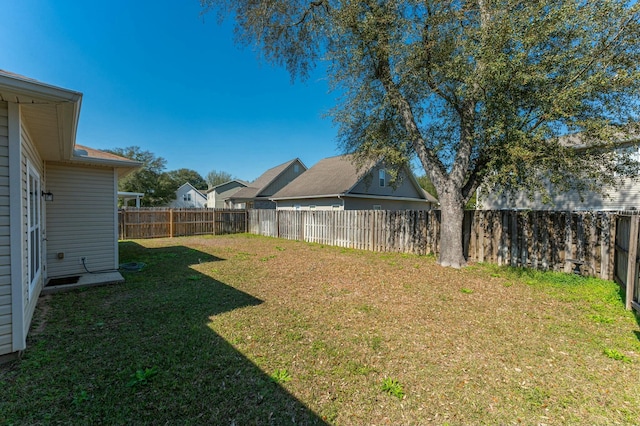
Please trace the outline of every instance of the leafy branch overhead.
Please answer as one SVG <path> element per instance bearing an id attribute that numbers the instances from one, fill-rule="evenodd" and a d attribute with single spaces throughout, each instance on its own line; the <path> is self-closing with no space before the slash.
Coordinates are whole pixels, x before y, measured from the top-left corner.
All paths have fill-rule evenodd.
<path id="1" fill-rule="evenodd" d="M 202 0 L 203 8 L 235 17 L 239 42 L 258 47 L 267 61 L 287 68 L 293 78 L 308 79 L 315 65 L 324 61 L 330 83 L 340 98 L 332 113 L 343 149 L 367 157 L 382 157 L 398 167 L 416 158 L 435 188 L 442 208 L 442 249 L 439 262 L 444 265 L 464 265 L 461 237 L 462 209 L 481 184 L 498 191 L 520 189 L 545 196 L 552 190 L 602 191 L 623 177 L 637 175 L 638 165 L 625 154 L 616 153 L 610 148 L 636 135 L 640 106 L 640 3 L 618 0 L 586 1 L 458 0 L 419 0 L 299 1 Z M 580 149 L 567 135 L 578 132 Z"/>

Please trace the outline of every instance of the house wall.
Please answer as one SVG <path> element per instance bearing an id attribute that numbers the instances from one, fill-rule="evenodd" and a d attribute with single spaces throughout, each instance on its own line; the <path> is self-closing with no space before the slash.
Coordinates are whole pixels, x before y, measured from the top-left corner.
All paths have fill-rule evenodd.
<path id="1" fill-rule="evenodd" d="M 117 227 L 115 212 L 117 208 L 117 180 L 114 169 L 109 168 L 74 166 L 66 164 L 46 163 L 47 189 L 54 194 L 54 200 L 47 203 L 47 261 L 49 278 L 87 273 L 79 259 L 83 256 L 87 258 L 86 265 L 89 271 L 104 271 L 117 269 L 117 238 L 114 231 Z M 58 253 L 63 253 L 64 259 L 58 259 Z"/>
<path id="2" fill-rule="evenodd" d="M 305 169 L 299 161 L 295 161 L 295 162 L 291 164 L 270 184 L 259 193 L 260 197 L 268 197 L 274 194 L 288 184 L 305 171 Z M 269 207 L 256 207 L 254 208 L 275 208 L 275 206 Z M 299 166 L 298 167 L 298 172 L 295 171 L 295 165 Z"/>
<path id="3" fill-rule="evenodd" d="M 345 210 L 373 210 L 375 206 L 380 206 L 379 210 L 431 210 L 431 204 L 426 202 L 398 200 L 371 199 L 363 198 L 349 198 L 345 197 Z"/>
<path id="4" fill-rule="evenodd" d="M 0 101 L 0 355 L 12 352 L 12 295 L 11 291 L 10 248 L 9 187 L 9 170 L 8 165 L 9 161 L 8 122 L 8 107 L 6 102 Z"/>
<path id="5" fill-rule="evenodd" d="M 531 201 L 521 192 L 510 198 L 507 194 L 500 194 L 493 192 L 486 194 L 482 194 L 478 198 L 478 209 L 485 210 L 518 209 L 543 210 L 570 211 L 597 210 L 608 210 L 612 211 L 640 209 L 640 181 L 627 178 L 617 189 L 613 188 L 607 191 L 607 196 L 594 193 L 585 193 L 582 200 L 577 192 L 555 195 L 549 204 L 543 203 L 541 197 L 537 194 Z"/>
<path id="6" fill-rule="evenodd" d="M 277 210 L 311 210 L 313 205 L 315 210 L 343 210 L 343 200 L 336 197 L 329 197 L 325 198 L 303 199 L 277 201 Z"/>
<path id="7" fill-rule="evenodd" d="M 208 200 L 203 195 L 188 185 L 182 185 L 176 192 L 176 199 L 171 202 L 169 206 L 175 208 L 203 208 Z M 185 195 L 190 195 L 190 200 L 184 200 Z"/>
<path id="8" fill-rule="evenodd" d="M 366 176 L 349 192 L 355 194 L 365 194 L 416 198 L 422 197 L 404 172 L 400 172 L 400 176 L 401 180 L 398 186 L 394 189 L 389 183 L 389 177 L 387 173 L 386 177 L 385 186 L 381 187 L 379 184 L 379 170 L 384 169 L 382 166 L 377 166 Z"/>
<path id="9" fill-rule="evenodd" d="M 47 184 L 42 160 L 34 145 L 28 130 L 21 119 L 21 189 L 20 191 L 22 199 L 21 209 L 22 225 L 22 246 L 21 250 L 22 256 L 22 286 L 24 306 L 24 336 L 28 331 L 39 295 L 43 287 L 43 283 L 47 273 L 46 266 L 46 262 L 41 260 L 42 270 L 38 280 L 33 289 L 33 293 L 29 295 L 29 284 L 28 261 L 29 251 L 28 236 L 27 185 L 28 173 L 27 164 L 29 163 L 40 174 L 42 189 L 46 188 Z M 41 224 L 42 228 L 41 240 L 42 254 L 46 254 L 46 247 L 44 243 L 44 239 L 46 235 L 46 223 L 45 219 L 46 211 L 46 207 L 41 200 L 42 212 Z"/>
<path id="10" fill-rule="evenodd" d="M 351 198 L 347 196 L 341 198 L 333 197 L 309 199 L 298 199 L 277 201 L 277 210 L 373 210 L 375 206 L 380 206 L 380 210 L 431 210 L 430 203 L 414 201 L 390 200 L 367 198 Z"/>
<path id="11" fill-rule="evenodd" d="M 276 203 L 267 199 L 255 199 L 253 202 L 249 203 L 252 206 L 248 208 L 259 209 L 275 209 L 276 207 Z M 235 207 L 238 208 L 240 207 Z"/>
<path id="12" fill-rule="evenodd" d="M 244 187 L 244 186 L 236 182 L 233 182 L 227 185 L 223 185 L 208 193 L 207 196 L 207 207 L 212 208 L 221 209 L 228 208 L 225 202 L 226 199 L 230 197 Z"/>

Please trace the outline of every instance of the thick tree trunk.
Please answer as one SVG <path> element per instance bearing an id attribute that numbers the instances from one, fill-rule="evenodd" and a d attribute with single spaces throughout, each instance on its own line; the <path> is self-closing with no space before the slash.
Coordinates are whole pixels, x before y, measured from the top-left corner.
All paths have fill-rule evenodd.
<path id="1" fill-rule="evenodd" d="M 455 196 L 446 196 L 440 198 L 441 210 L 440 250 L 438 262 L 442 266 L 447 267 L 460 268 L 467 265 L 463 250 L 463 233 L 464 203 Z"/>

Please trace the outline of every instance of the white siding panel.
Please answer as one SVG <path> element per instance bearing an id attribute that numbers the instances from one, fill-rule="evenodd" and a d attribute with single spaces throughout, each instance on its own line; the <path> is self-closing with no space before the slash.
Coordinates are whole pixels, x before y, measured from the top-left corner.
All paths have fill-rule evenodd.
<path id="1" fill-rule="evenodd" d="M 0 166 L 0 265 L 0 287 L 0 318 L 8 317 L 9 322 L 0 322 L 0 324 L 6 325 L 11 323 L 12 302 L 11 290 L 10 251 L 10 245 L 9 200 L 9 170 L 7 166 Z M 8 164 L 9 151 L 8 148 L 8 107 L 6 102 L 0 102 L 0 157 L 3 163 Z M 10 326 L 0 333 L 0 355 L 7 353 L 12 352 L 12 331 Z"/>
<path id="2" fill-rule="evenodd" d="M 597 210 L 627 210 L 640 209 L 640 184 L 638 180 L 627 179 L 624 183 L 616 188 L 610 188 L 606 190 L 607 196 L 589 192 L 581 195 L 575 192 L 556 194 L 548 204 L 543 203 L 539 193 L 529 200 L 524 193 L 518 193 L 511 197 L 506 194 L 491 193 L 481 195 L 479 202 L 479 208 L 485 210 L 516 209 L 572 211 Z"/>
<path id="3" fill-rule="evenodd" d="M 80 261 L 81 256 L 88 258 L 87 267 L 91 272 L 98 271 L 113 270 L 117 262 L 115 250 L 116 240 L 115 228 L 116 193 L 113 169 L 84 167 L 55 164 L 47 164 L 47 189 L 54 194 L 54 202 L 47 202 L 47 254 L 48 276 L 51 277 L 81 274 L 86 272 Z M 64 255 L 63 259 L 58 259 L 58 253 Z"/>

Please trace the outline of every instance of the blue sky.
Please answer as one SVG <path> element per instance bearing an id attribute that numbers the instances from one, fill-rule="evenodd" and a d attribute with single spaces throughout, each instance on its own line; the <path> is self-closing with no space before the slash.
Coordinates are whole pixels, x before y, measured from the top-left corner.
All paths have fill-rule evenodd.
<path id="1" fill-rule="evenodd" d="M 83 97 L 77 143 L 100 149 L 137 145 L 167 160 L 167 170 L 190 167 L 204 176 L 212 169 L 226 171 L 241 179 L 253 180 L 267 169 L 299 156 L 309 168 L 322 158 L 340 154 L 336 139 L 337 130 L 329 119 L 321 117 L 334 105 L 335 96 L 329 93 L 325 76 L 319 72 L 307 81 L 292 83 L 288 74 L 283 68 L 274 68 L 260 59 L 255 51 L 234 45 L 232 22 L 219 25 L 213 13 L 202 15 L 199 0 L 113 0 L 108 2 L 67 0 L 0 0 L 3 23 L 0 28 L 0 68 L 50 84 L 82 92 Z"/>

